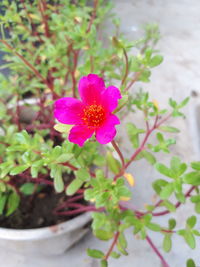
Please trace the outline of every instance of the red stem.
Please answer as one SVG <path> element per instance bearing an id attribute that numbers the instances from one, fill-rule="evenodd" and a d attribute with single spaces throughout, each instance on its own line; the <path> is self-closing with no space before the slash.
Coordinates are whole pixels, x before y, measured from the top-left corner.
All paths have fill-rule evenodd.
<path id="1" fill-rule="evenodd" d="M 30 71 L 31 69 L 33 73 L 41 80 L 51 89 L 49 86 L 49 85 L 46 79 L 40 74 L 38 70 L 25 59 L 22 55 L 15 51 L 13 50 L 15 49 L 4 40 L 0 40 L 0 42 L 1 42 L 8 48 L 23 61 L 25 65 L 29 67 Z"/>
<path id="2" fill-rule="evenodd" d="M 48 20 L 48 16 L 46 14 L 45 16 L 46 7 L 47 9 L 46 4 L 46 2 L 44 0 L 40 0 L 39 5 L 40 13 L 41 13 L 44 25 L 45 34 L 47 38 L 48 37 L 49 38 L 51 36 L 50 33 L 47 20 Z"/>
<path id="3" fill-rule="evenodd" d="M 123 52 L 125 59 L 125 71 L 124 76 L 121 83 L 121 88 L 123 86 L 127 78 L 129 69 L 128 56 L 125 49 L 123 47 Z"/>
<path id="4" fill-rule="evenodd" d="M 89 207 L 84 207 L 80 208 L 70 211 L 56 212 L 58 215 L 73 215 L 81 213 L 88 211 L 102 211 L 102 209 L 97 209 L 93 206 L 87 206 Z"/>
<path id="5" fill-rule="evenodd" d="M 118 154 L 120 158 L 122 163 L 122 167 L 124 167 L 125 163 L 125 161 L 123 155 L 120 150 L 119 147 L 114 140 L 111 142 L 114 148 Z"/>
<path id="6" fill-rule="evenodd" d="M 118 232 L 117 231 L 114 237 L 113 241 L 107 253 L 106 254 L 104 259 L 107 260 L 112 252 L 114 248 L 114 247 L 116 244 L 118 240 L 119 236 L 120 233 Z"/>
<path id="7" fill-rule="evenodd" d="M 86 31 L 86 33 L 89 33 L 91 29 L 91 27 L 96 16 L 97 8 L 98 4 L 98 0 L 95 0 L 94 3 L 93 12 L 89 23 L 88 27 Z"/>
<path id="8" fill-rule="evenodd" d="M 124 90 L 124 91 L 128 91 L 131 87 L 138 79 L 141 73 L 141 70 L 140 72 L 136 72 L 132 80 Z"/>
<path id="9" fill-rule="evenodd" d="M 165 211 L 154 213 L 151 214 L 154 216 L 162 216 L 170 213 L 170 211 L 166 210 Z M 186 198 L 190 196 L 191 192 L 196 188 L 196 186 L 192 186 L 185 194 L 185 196 Z M 176 209 L 177 208 L 182 204 L 181 202 L 177 202 L 175 205 Z M 162 200 L 160 200 L 156 205 L 157 208 L 158 204 L 159 202 L 159 206 L 162 202 Z"/>
<path id="10" fill-rule="evenodd" d="M 163 267 L 170 267 L 161 254 L 156 247 L 152 241 L 149 236 L 146 236 L 146 239 L 149 244 L 154 251 L 160 259 Z"/>

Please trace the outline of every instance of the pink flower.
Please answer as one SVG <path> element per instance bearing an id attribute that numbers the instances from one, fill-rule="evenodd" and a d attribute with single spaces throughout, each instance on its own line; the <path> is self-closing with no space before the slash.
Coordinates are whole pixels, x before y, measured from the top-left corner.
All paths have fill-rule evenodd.
<path id="1" fill-rule="evenodd" d="M 69 124 L 74 125 L 69 134 L 69 141 L 79 145 L 79 146 L 83 146 L 84 142 L 89 138 L 95 133 L 96 138 L 98 142 L 102 144 L 106 144 L 113 140 L 116 134 L 115 125 L 120 124 L 119 118 L 112 113 L 118 104 L 118 101 L 121 97 L 120 90 L 113 86 L 106 88 L 103 79 L 97 75 L 93 74 L 89 74 L 88 76 L 85 76 L 80 79 L 78 88 L 81 100 L 69 97 L 60 98 L 55 102 L 54 111 L 54 115 L 56 119 L 60 122 L 64 124 Z"/>

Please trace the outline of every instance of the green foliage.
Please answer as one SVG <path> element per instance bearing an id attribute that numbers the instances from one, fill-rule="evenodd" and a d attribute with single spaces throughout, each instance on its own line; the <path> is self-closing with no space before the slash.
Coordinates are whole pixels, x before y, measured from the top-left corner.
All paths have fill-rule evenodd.
<path id="1" fill-rule="evenodd" d="M 93 249 L 87 249 L 87 254 L 92 257 L 95 258 L 99 258 L 100 259 L 104 257 L 104 253 L 102 251 Z"/>
<path id="2" fill-rule="evenodd" d="M 32 183 L 27 183 L 23 184 L 20 188 L 20 191 L 25 195 L 32 195 L 34 193 L 35 189 L 35 185 Z"/>
<path id="3" fill-rule="evenodd" d="M 146 132 L 142 129 L 138 129 L 133 123 L 127 123 L 126 126 L 128 136 L 134 148 L 138 148 L 139 144 L 139 136 L 140 134 Z"/>
<path id="4" fill-rule="evenodd" d="M 164 235 L 163 244 L 163 249 L 165 252 L 169 252 L 171 250 L 172 244 L 171 235 L 170 234 L 166 234 Z"/>
<path id="5" fill-rule="evenodd" d="M 128 255 L 128 245 L 124 231 L 131 226 L 134 235 L 139 235 L 140 239 L 145 239 L 150 231 L 154 231 L 164 235 L 163 248 L 165 252 L 170 252 L 172 245 L 172 235 L 177 234 L 182 236 L 185 242 L 193 249 L 200 234 L 195 228 L 198 219 L 194 215 L 188 218 L 184 229 L 176 230 L 176 223 L 175 219 L 170 219 L 166 228 L 154 221 L 157 214 L 157 208 L 162 209 L 163 214 L 175 212 L 179 205 L 189 198 L 194 205 L 196 213 L 200 213 L 200 197 L 198 188 L 200 184 L 200 162 L 191 162 L 192 171 L 187 172 L 187 165 L 178 157 L 172 157 L 169 166 L 158 162 L 154 154 L 158 152 L 170 153 L 170 147 L 175 143 L 175 139 L 169 138 L 168 134 L 178 133 L 179 129 L 167 124 L 167 119 L 171 116 L 175 117 L 184 116 L 181 110 L 188 102 L 189 98 L 184 99 L 179 105 L 174 99 L 169 99 L 169 109 L 162 109 L 156 99 L 151 100 L 148 93 L 141 90 L 133 96 L 129 94 L 128 90 L 136 81 L 149 82 L 151 77 L 151 69 L 162 63 L 163 57 L 155 47 L 160 37 L 158 26 L 154 24 L 144 26 L 144 35 L 140 40 L 128 41 L 119 31 L 119 20 L 112 16 L 112 20 L 116 28 L 111 38 L 104 43 L 107 37 L 99 38 L 99 30 L 106 17 L 110 17 L 111 4 L 102 0 L 92 3 L 97 3 L 97 7 L 88 4 L 87 0 L 75 1 L 65 0 L 51 1 L 45 6 L 45 1 L 11 1 L 5 0 L 0 4 L 3 12 L 0 16 L 1 37 L 0 48 L 4 55 L 5 64 L 0 69 L 9 68 L 10 74 L 8 78 L 0 74 L 0 129 L 0 216 L 10 216 L 19 208 L 21 195 L 31 196 L 47 185 L 54 186 L 56 194 L 65 191 L 68 200 L 78 191 L 84 190 L 84 198 L 94 211 L 92 215 L 92 226 L 93 234 L 101 240 L 108 241 L 114 238 L 114 251 L 110 252 L 110 256 L 117 259 L 122 255 Z M 133 151 L 130 159 L 119 160 L 110 148 L 101 149 L 95 139 L 90 139 L 82 148 L 66 140 L 72 125 L 54 124 L 53 112 L 53 104 L 56 99 L 65 96 L 78 95 L 77 87 L 79 78 L 90 73 L 96 73 L 105 79 L 106 85 L 120 83 L 122 97 L 113 113 L 120 113 L 121 117 L 126 117 L 128 112 L 140 111 L 144 117 L 144 128 L 136 125 L 133 115 L 133 122 L 126 123 L 126 129 Z M 124 178 L 126 169 L 131 163 L 142 158 L 156 168 L 162 178 L 154 181 L 152 185 L 160 200 L 155 204 L 147 204 L 145 212 L 137 211 L 122 205 L 133 196 Z M 94 249 L 87 249 L 88 255 L 94 258 L 100 259 L 102 267 L 108 266 L 107 253 Z M 149 136 L 156 131 L 156 143 L 152 144 Z M 191 192 L 185 194 L 184 185 L 191 185 Z M 193 267 L 194 263 L 190 258 L 187 263 L 187 267 Z M 32 118 L 23 118 L 23 113 L 32 114 Z M 171 201 L 172 194 L 176 197 L 178 203 Z M 3 31 L 8 31 L 8 38 Z M 30 95 L 34 100 L 26 98 Z"/>
<path id="6" fill-rule="evenodd" d="M 194 261 L 192 260 L 194 259 L 188 259 L 186 263 L 186 266 L 189 267 L 196 267 L 196 265 Z"/>

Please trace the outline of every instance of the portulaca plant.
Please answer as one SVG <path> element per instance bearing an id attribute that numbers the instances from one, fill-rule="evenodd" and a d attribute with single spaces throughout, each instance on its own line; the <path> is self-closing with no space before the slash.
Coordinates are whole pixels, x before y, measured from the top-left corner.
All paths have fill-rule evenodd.
<path id="1" fill-rule="evenodd" d="M 183 117 L 182 109 L 188 102 L 188 97 L 179 103 L 169 98 L 169 109 L 162 109 L 146 92 L 140 91 L 133 95 L 128 91 L 137 81 L 150 82 L 151 69 L 159 65 L 163 59 L 155 48 L 159 35 L 158 27 L 154 24 L 145 26 L 143 38 L 131 42 L 126 40 L 119 30 L 120 26 L 119 21 L 110 14 L 111 5 L 103 0 L 94 0 L 91 7 L 87 0 L 75 1 L 64 0 L 54 1 L 38 0 L 30 2 L 22 0 L 11 2 L 4 0 L 0 4 L 4 14 L 0 16 L 1 34 L 0 47 L 4 54 L 5 63 L 1 68 L 9 68 L 9 76 L 0 74 L 0 153 L 0 223 L 8 218 L 16 217 L 23 204 L 23 198 L 31 200 L 42 196 L 42 192 L 48 188 L 55 194 L 62 195 L 61 200 L 52 212 L 51 217 L 59 215 L 65 220 L 85 212 L 92 212 L 92 229 L 94 236 L 105 241 L 110 241 L 109 246 L 103 252 L 95 248 L 88 248 L 87 252 L 89 256 L 100 259 L 102 267 L 109 265 L 109 257 L 118 258 L 122 255 L 128 255 L 129 250 L 124 232 L 127 228 L 133 228 L 133 234 L 147 241 L 159 258 L 164 267 L 169 265 L 148 235 L 150 231 L 159 232 L 163 237 L 163 250 L 168 253 L 172 247 L 172 235 L 179 235 L 193 250 L 200 234 L 196 227 L 196 213 L 200 213 L 200 197 L 199 193 L 200 177 L 200 162 L 192 162 L 189 167 L 178 156 L 173 156 L 168 167 L 155 158 L 157 152 L 170 153 L 171 146 L 175 144 L 175 139 L 166 139 L 165 132 L 178 133 L 179 129 L 167 124 L 170 117 Z M 152 186 L 159 200 L 153 205 L 146 205 L 145 210 L 131 209 L 126 203 L 134 198 L 130 189 L 134 184 L 134 174 L 128 172 L 128 167 L 141 159 L 146 159 L 146 164 L 150 164 L 164 177 L 155 181 Z M 194 215 L 188 218 L 183 229 L 177 229 L 175 219 L 169 219 L 164 226 L 155 221 L 157 217 L 172 214 L 181 206 L 185 204 L 186 198 L 194 204 Z M 125 125 L 132 149 L 132 155 L 126 159 L 119 140 L 120 134 L 118 130 L 119 124 Z M 101 26 L 107 17 L 112 17 L 115 30 L 107 45 L 103 44 Z M 144 116 L 145 128 L 141 129 L 135 123 L 135 110 L 141 111 Z M 125 124 L 123 118 L 128 113 L 133 113 L 132 120 Z M 188 259 L 187 267 L 195 266 L 193 259 Z M 151 143 L 151 136 L 154 132 L 156 136 L 156 143 Z M 132 53 L 133 46 L 138 53 Z M 171 200 L 172 195 L 177 202 Z"/>

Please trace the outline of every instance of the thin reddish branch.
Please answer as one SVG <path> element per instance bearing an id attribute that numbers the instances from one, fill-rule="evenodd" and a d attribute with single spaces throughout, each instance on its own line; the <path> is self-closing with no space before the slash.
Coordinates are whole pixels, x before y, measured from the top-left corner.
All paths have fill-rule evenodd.
<path id="1" fill-rule="evenodd" d="M 159 212 L 155 213 L 157 212 L 153 212 L 152 215 L 155 216 L 162 216 L 170 213 L 170 211 L 168 210 L 164 210 L 166 211 Z M 196 186 L 192 186 L 185 194 L 186 199 L 188 196 L 189 198 L 191 193 L 193 193 L 191 192 L 195 190 Z M 176 208 L 178 208 L 182 203 L 178 201 L 175 205 Z M 159 205 L 164 201 L 161 200 L 157 203 L 159 203 Z M 159 206 L 156 204 L 157 206 L 155 207 Z"/>
<path id="2" fill-rule="evenodd" d="M 112 243 L 109 249 L 104 258 L 106 261 L 108 259 L 114 248 L 118 240 L 120 232 L 116 232 Z"/>
<path id="3" fill-rule="evenodd" d="M 147 128 L 147 130 L 144 138 L 139 148 L 137 148 L 131 157 L 129 161 L 125 164 L 124 168 L 121 168 L 120 172 L 114 177 L 114 180 L 116 180 L 124 174 L 124 172 L 128 167 L 135 159 L 141 151 L 145 149 L 145 145 L 148 139 L 152 132 L 156 129 L 163 123 L 170 118 L 171 114 L 170 114 L 164 118 L 158 123 L 159 116 L 156 116 L 155 121 L 152 127 L 153 128 Z"/>
<path id="4" fill-rule="evenodd" d="M 64 162 L 66 163 L 60 163 L 64 166 L 66 166 L 70 168 L 74 171 L 78 171 L 80 169 L 76 167 L 75 166 L 68 162 Z M 92 177 L 96 177 L 95 173 L 94 173 L 91 171 L 89 171 L 89 172 Z"/>
<path id="5" fill-rule="evenodd" d="M 153 250 L 157 255 L 160 259 L 163 267 L 170 267 L 167 262 L 166 262 L 164 258 L 154 244 L 148 235 L 147 234 L 146 239 L 147 241 Z"/>
<path id="6" fill-rule="evenodd" d="M 21 4 L 22 4 L 25 11 L 27 15 L 27 17 L 29 21 L 31 28 L 31 33 L 33 36 L 37 36 L 40 42 L 43 43 L 43 41 L 40 36 L 38 32 L 35 30 L 35 24 L 34 24 L 30 15 L 26 7 L 25 2 L 24 0 L 20 0 Z M 26 27 L 25 24 L 24 27 Z"/>
<path id="7" fill-rule="evenodd" d="M 93 12 L 91 18 L 89 22 L 88 29 L 87 27 L 86 33 L 89 33 L 91 29 L 93 22 L 96 16 L 97 9 L 98 5 L 98 0 L 95 0 L 94 3 Z"/>
<path id="8" fill-rule="evenodd" d="M 39 8 L 43 21 L 45 33 L 45 35 L 48 39 L 51 35 L 49 30 L 48 21 L 48 17 L 45 13 L 47 8 L 45 0 L 40 0 L 38 6 L 39 4 Z"/>
<path id="9" fill-rule="evenodd" d="M 4 40 L 0 40 L 1 44 L 2 43 L 8 48 L 23 61 L 24 64 L 29 67 L 30 70 L 41 80 L 49 87 L 49 85 L 47 81 L 39 72 L 36 68 L 25 59 L 22 55 L 15 51 L 13 50 L 15 49 Z"/>
<path id="10" fill-rule="evenodd" d="M 138 72 L 136 72 L 133 77 L 131 81 L 124 90 L 124 91 L 128 91 L 131 87 L 138 79 L 141 74 L 142 71 Z"/>
<path id="11" fill-rule="evenodd" d="M 126 166 L 125 165 L 125 161 L 123 155 L 115 141 L 114 140 L 111 142 L 115 150 L 118 154 L 120 158 L 122 163 L 122 167 Z"/>
<path id="12" fill-rule="evenodd" d="M 61 215 L 73 215 L 89 211 L 94 211 L 98 212 L 99 211 L 104 211 L 101 209 L 97 209 L 93 206 L 85 206 L 87 207 L 83 207 L 73 210 L 60 212 L 56 212 L 56 214 Z"/>
<path id="13" fill-rule="evenodd" d="M 78 62 L 79 50 L 75 51 L 74 49 L 73 52 L 73 69 L 69 72 L 71 72 L 72 82 L 72 87 L 73 97 L 76 98 L 76 70 Z"/>
<path id="14" fill-rule="evenodd" d="M 129 69 L 129 67 L 128 56 L 126 51 L 123 47 L 123 52 L 125 59 L 125 72 L 123 78 L 121 82 L 121 88 L 123 86 L 126 81 L 128 75 Z"/>

